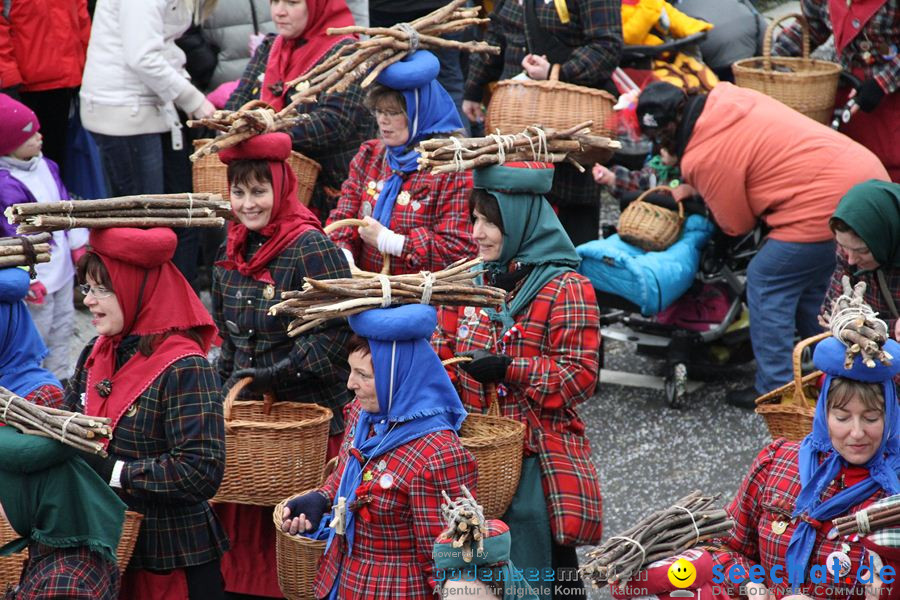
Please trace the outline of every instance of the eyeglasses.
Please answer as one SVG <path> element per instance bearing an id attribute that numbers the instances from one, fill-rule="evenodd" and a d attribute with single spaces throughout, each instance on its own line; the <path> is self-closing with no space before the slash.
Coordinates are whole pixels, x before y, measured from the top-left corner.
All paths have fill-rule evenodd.
<path id="1" fill-rule="evenodd" d="M 403 111 L 385 110 L 375 108 L 372 112 L 376 118 L 384 116 L 391 119 L 395 119 L 399 117 L 405 117 L 405 113 Z"/>
<path id="2" fill-rule="evenodd" d="M 85 298 L 89 294 L 93 295 L 95 299 L 102 299 L 114 295 L 114 292 L 103 287 L 93 287 L 88 284 L 82 284 L 78 287 Z"/>

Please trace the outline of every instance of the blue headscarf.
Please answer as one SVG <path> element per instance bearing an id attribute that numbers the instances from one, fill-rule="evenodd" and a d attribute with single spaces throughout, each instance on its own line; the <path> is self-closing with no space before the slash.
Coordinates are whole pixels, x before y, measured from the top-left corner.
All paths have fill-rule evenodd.
<path id="1" fill-rule="evenodd" d="M 354 430 L 352 445 L 368 462 L 400 446 L 429 433 L 447 430 L 458 431 L 467 414 L 443 366 L 428 341 L 437 325 L 436 309 L 425 305 L 406 305 L 394 308 L 369 310 L 349 317 L 348 321 L 354 332 L 368 340 L 372 359 L 379 410 L 376 415 L 362 410 Z M 335 500 L 344 496 L 348 505 L 356 499 L 355 491 L 361 483 L 364 466 L 351 455 L 346 462 Z M 345 518 L 347 553 L 352 554 L 355 534 L 355 514 L 348 510 Z M 321 539 L 327 535 L 329 547 L 336 534 L 325 526 L 334 515 L 328 513 L 314 536 Z M 329 597 L 335 599 L 339 587 L 335 584 Z M 373 427 L 375 434 L 368 438 L 368 433 Z"/>
<path id="2" fill-rule="evenodd" d="M 896 388 L 892 379 L 900 370 L 900 363 L 895 359 L 893 365 L 888 366 L 878 363 L 872 368 L 866 366 L 858 355 L 849 371 L 844 369 L 845 345 L 835 338 L 828 338 L 817 344 L 813 359 L 816 366 L 826 374 L 825 382 L 818 398 L 812 432 L 803 439 L 799 450 L 798 467 L 802 488 L 797 499 L 793 518 L 805 514 L 815 520 L 824 521 L 841 515 L 882 488 L 890 495 L 900 493 L 900 482 L 897 475 L 900 463 L 900 409 L 898 409 Z M 873 456 L 864 466 L 870 472 L 866 479 L 839 492 L 825 502 L 820 501 L 822 494 L 847 463 L 833 447 L 828 430 L 827 397 L 834 377 L 839 377 L 872 383 L 882 382 L 885 403 L 884 428 L 881 443 Z M 817 534 L 810 524 L 801 520 L 792 535 L 786 555 L 788 578 L 793 587 L 803 583 Z M 894 357 L 900 357 L 900 344 L 889 339 L 883 349 Z M 825 453 L 825 459 L 819 464 L 819 453 Z"/>
<path id="3" fill-rule="evenodd" d="M 394 204 L 403 182 L 403 175 L 417 170 L 419 154 L 413 147 L 429 134 L 447 133 L 464 128 L 453 100 L 436 79 L 440 69 L 440 63 L 435 55 L 425 50 L 420 50 L 400 61 L 384 69 L 377 78 L 378 83 L 402 93 L 405 99 L 409 134 L 409 140 L 405 146 L 386 146 L 386 156 L 393 173 L 384 183 L 373 211 L 373 217 L 383 225 L 389 228 Z"/>
<path id="4" fill-rule="evenodd" d="M 29 290 L 29 276 L 27 272 L 18 268 L 0 269 L 0 385 L 20 396 L 25 397 L 40 387 L 47 385 L 61 386 L 58 380 L 48 371 L 40 367 L 41 363 L 48 353 L 23 300 Z"/>

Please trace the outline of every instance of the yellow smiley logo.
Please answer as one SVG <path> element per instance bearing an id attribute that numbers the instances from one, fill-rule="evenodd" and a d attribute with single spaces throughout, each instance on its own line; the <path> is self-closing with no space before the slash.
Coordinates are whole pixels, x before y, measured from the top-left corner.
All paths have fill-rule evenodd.
<path id="1" fill-rule="evenodd" d="M 696 581 L 696 569 L 692 563 L 686 559 L 680 558 L 671 565 L 668 570 L 668 578 L 670 583 L 677 588 L 688 588 Z"/>

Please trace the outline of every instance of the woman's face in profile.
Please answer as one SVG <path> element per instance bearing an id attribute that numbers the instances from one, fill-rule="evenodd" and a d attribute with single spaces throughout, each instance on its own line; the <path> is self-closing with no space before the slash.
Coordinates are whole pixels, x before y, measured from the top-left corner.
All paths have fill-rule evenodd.
<path id="1" fill-rule="evenodd" d="M 271 15 L 278 33 L 287 39 L 293 39 L 299 37 L 305 32 L 309 18 L 308 10 L 306 0 L 271 0 L 270 5 Z"/>
<path id="2" fill-rule="evenodd" d="M 376 393 L 374 371 L 372 363 L 371 354 L 358 351 L 354 351 L 347 357 L 350 369 L 350 374 L 348 379 L 347 388 L 353 392 L 362 409 L 370 413 L 378 414 L 380 409 Z"/>

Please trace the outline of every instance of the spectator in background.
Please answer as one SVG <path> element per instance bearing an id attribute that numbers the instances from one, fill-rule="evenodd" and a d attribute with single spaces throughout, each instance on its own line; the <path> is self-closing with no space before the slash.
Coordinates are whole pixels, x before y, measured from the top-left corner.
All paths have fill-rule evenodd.
<path id="1" fill-rule="evenodd" d="M 217 63 L 208 87 L 211 91 L 226 82 L 237 82 L 255 50 L 266 34 L 275 33 L 276 29 L 271 17 L 268 0 L 220 0 L 208 19 L 203 22 L 202 31 L 204 39 L 213 46 L 217 54 Z"/>
<path id="2" fill-rule="evenodd" d="M 140 2 L 128 2 L 124 0 L 99 0 L 96 8 L 81 93 L 81 117 L 84 127 L 93 134 L 98 146 L 112 196 L 184 192 L 191 191 L 189 146 L 178 110 L 198 119 L 212 114 L 214 107 L 190 81 L 184 69 L 185 55 L 175 44 L 175 40 L 203 13 L 213 9 L 214 0 L 144 0 Z M 196 229 L 178 230 L 179 243 L 174 262 L 190 282 L 195 276 L 199 237 Z"/>
<path id="3" fill-rule="evenodd" d="M 81 84 L 91 27 L 86 0 L 5 1 L 0 6 L 0 90 L 17 97 L 35 112 L 39 121 L 44 124 L 44 154 L 61 166 L 65 148 L 69 109 L 77 87 Z"/>

